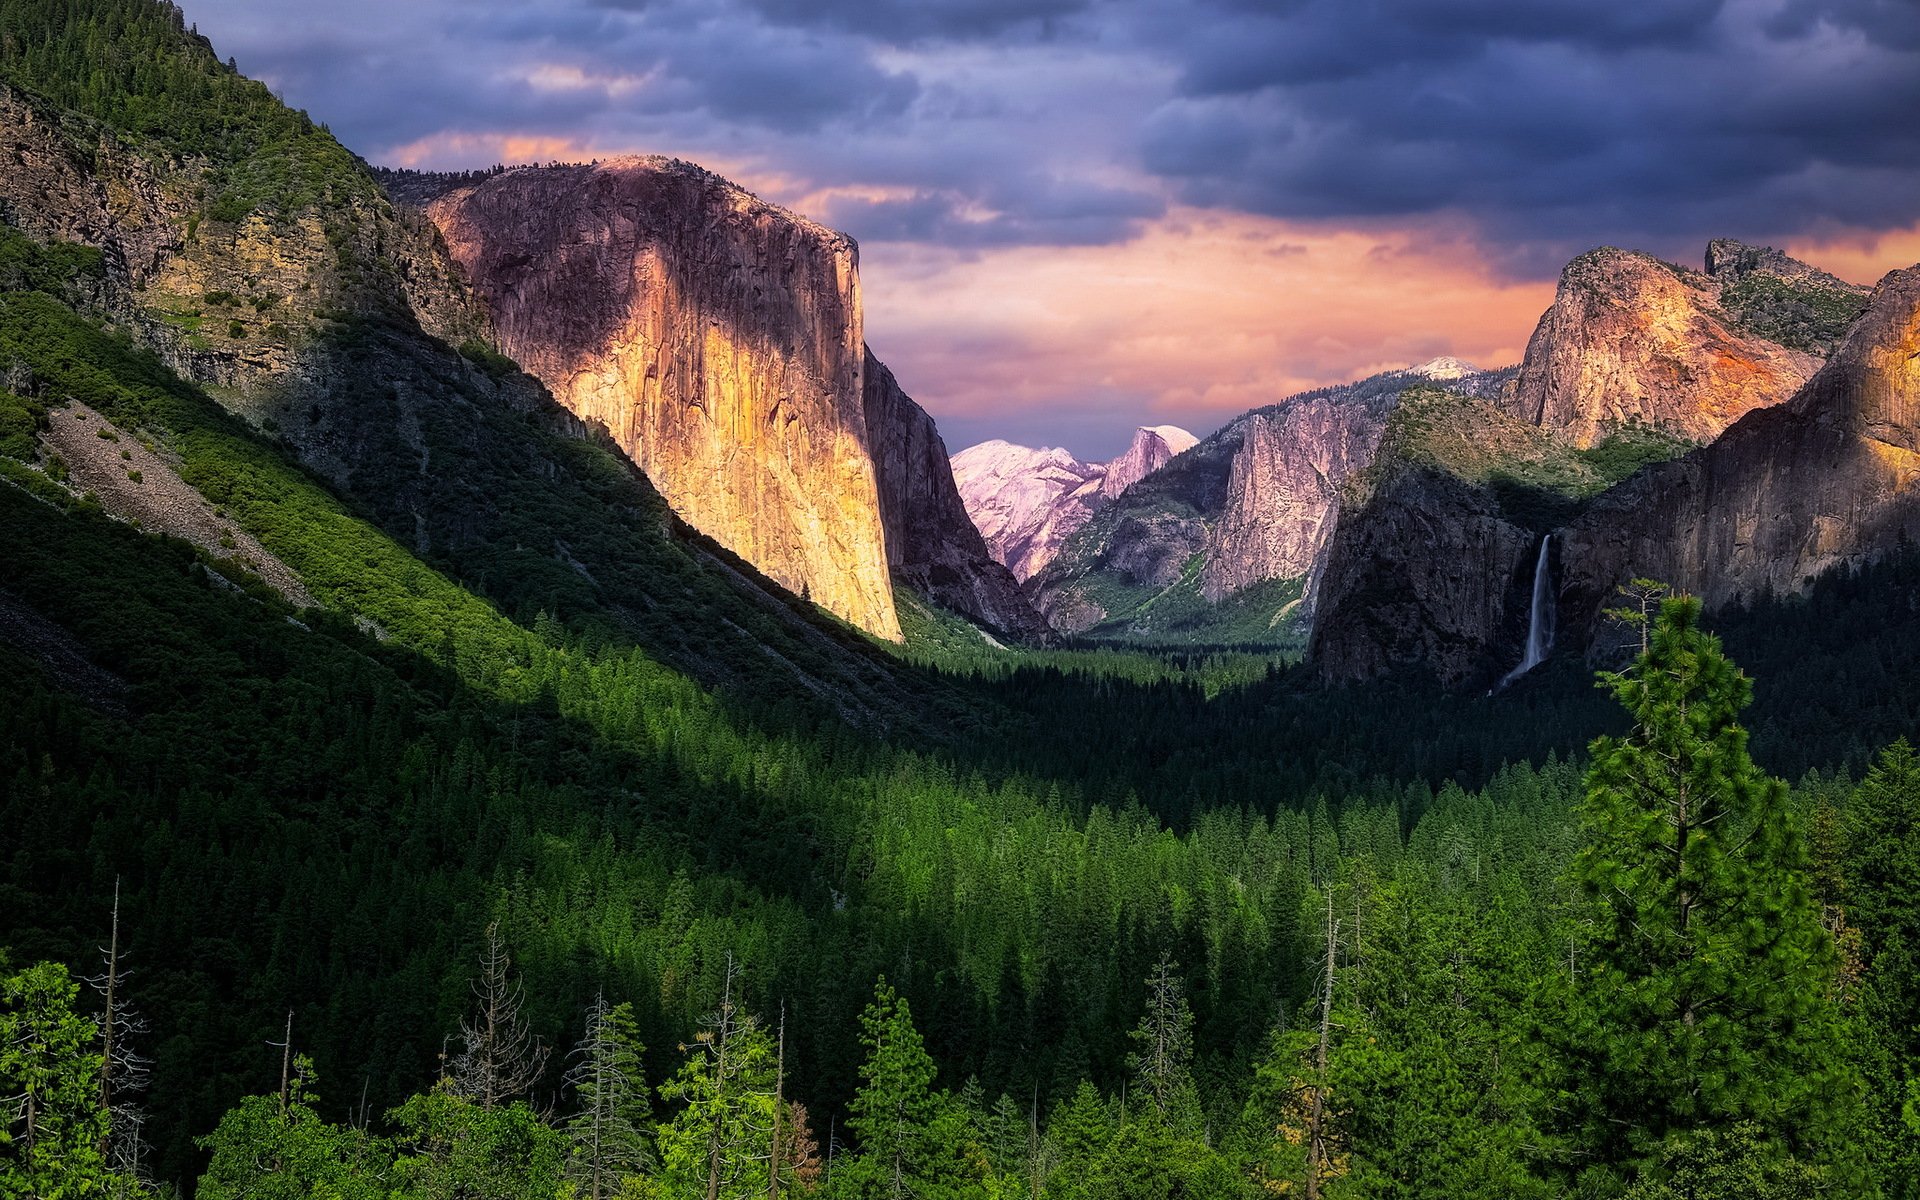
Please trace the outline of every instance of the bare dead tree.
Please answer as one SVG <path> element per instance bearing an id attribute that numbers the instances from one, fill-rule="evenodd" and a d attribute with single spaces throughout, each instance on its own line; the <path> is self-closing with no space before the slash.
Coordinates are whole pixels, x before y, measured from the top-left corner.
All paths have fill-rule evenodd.
<path id="1" fill-rule="evenodd" d="M 543 1074 L 549 1051 L 533 1034 L 525 1012 L 525 990 L 511 968 L 511 959 L 496 921 L 488 924 L 479 975 L 471 987 L 478 1002 L 473 1014 L 461 1024 L 462 1050 L 451 1064 L 450 1081 L 453 1092 L 488 1110 L 527 1091 Z"/>
<path id="2" fill-rule="evenodd" d="M 135 1051 L 136 1039 L 148 1031 L 146 1020 L 125 1001 L 125 986 L 128 974 L 122 960 L 120 940 L 120 884 L 116 878 L 111 913 L 109 944 L 101 949 L 102 971 L 84 981 L 102 998 L 103 1006 L 98 1018 L 102 1055 L 98 1078 L 99 1104 L 109 1121 L 98 1150 L 110 1171 L 130 1184 L 145 1179 L 144 1112 L 135 1098 L 147 1087 L 152 1062 Z"/>

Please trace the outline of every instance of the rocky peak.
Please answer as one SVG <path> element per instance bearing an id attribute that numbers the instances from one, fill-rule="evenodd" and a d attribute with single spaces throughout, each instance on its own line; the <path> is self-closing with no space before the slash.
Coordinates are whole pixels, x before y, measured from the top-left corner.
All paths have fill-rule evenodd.
<path id="1" fill-rule="evenodd" d="M 1405 374 L 1418 376 L 1438 382 L 1454 381 L 1482 373 L 1478 367 L 1464 360 L 1450 356 L 1442 356 L 1407 369 Z"/>
<path id="2" fill-rule="evenodd" d="M 1646 254 L 1606 247 L 1580 255 L 1564 269 L 1554 301 L 1531 338 L 1519 376 L 1505 403 L 1511 412 L 1589 447 L 1630 426 L 1645 426 L 1694 442 L 1708 442 L 1752 409 L 1780 403 L 1807 381 L 1859 307 L 1864 292 L 1776 251 L 1722 239 L 1709 245 L 1706 273 L 1690 271 Z"/>
<path id="3" fill-rule="evenodd" d="M 1195 445 L 1198 439 L 1186 430 L 1170 425 L 1137 427 L 1127 450 L 1106 465 L 1100 491 L 1108 499 L 1114 499 L 1135 483 L 1161 468 L 1174 457 Z"/>
<path id="4" fill-rule="evenodd" d="M 964 449 L 952 459 L 953 474 L 964 506 L 993 556 L 1023 582 L 1044 567 L 1064 541 L 1085 524 L 1102 500 L 1100 487 L 1106 473 L 1101 465 L 1084 463 L 1062 448 L 1031 448 L 996 439 Z"/>
<path id="5" fill-rule="evenodd" d="M 1564 549 L 1566 610 L 1575 627 L 1591 628 L 1619 583 L 1637 576 L 1657 578 L 1700 596 L 1709 609 L 1767 594 L 1794 595 L 1828 570 L 1864 564 L 1905 540 L 1920 540 L 1920 266 L 1889 274 L 1872 293 L 1870 304 L 1827 364 L 1791 402 L 1749 415 L 1711 445 L 1636 477 L 1605 495 L 1568 527 Z"/>
<path id="6" fill-rule="evenodd" d="M 683 518 L 784 585 L 878 636 L 899 639 L 864 398 L 865 360 L 855 244 L 846 237 L 762 201 L 711 173 L 674 159 L 636 156 L 587 165 L 513 169 L 437 197 L 427 211 L 486 302 L 501 345 L 582 419 L 602 425 Z"/>

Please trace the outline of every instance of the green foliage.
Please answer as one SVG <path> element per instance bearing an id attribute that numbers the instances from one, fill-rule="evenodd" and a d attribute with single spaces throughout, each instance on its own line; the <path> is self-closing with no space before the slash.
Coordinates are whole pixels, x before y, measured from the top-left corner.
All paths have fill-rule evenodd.
<path id="1" fill-rule="evenodd" d="M 441 1088 L 413 1097 L 389 1115 L 398 1130 L 400 1152 L 394 1166 L 396 1200 L 521 1200 L 533 1196 L 558 1195 L 566 1152 L 564 1136 L 541 1121 L 523 1100 L 488 1109 Z"/>
<path id="2" fill-rule="evenodd" d="M 67 242 L 39 243 L 11 224 L 0 221 L 0 291 L 19 291 L 36 290 L 59 294 L 76 282 L 102 279 L 105 274 L 104 254 L 96 248 Z"/>
<path id="3" fill-rule="evenodd" d="M 586 1032 L 577 1047 L 568 1077 L 576 1092 L 578 1111 L 564 1127 L 571 1143 L 566 1172 L 582 1196 L 592 1200 L 618 1195 L 630 1180 L 650 1174 L 654 1164 L 645 1069 L 631 1004 L 626 1002 L 610 1006 L 599 996 L 588 1013 Z"/>
<path id="4" fill-rule="evenodd" d="M 1201 1108 L 1191 1069 L 1193 1057 L 1192 1033 L 1193 1017 L 1185 995 L 1185 989 L 1170 956 L 1163 954 L 1147 977 L 1147 1010 L 1131 1034 L 1134 1050 L 1130 1057 L 1137 1095 L 1148 1106 L 1149 1117 L 1179 1137 L 1194 1138 L 1201 1132 Z"/>
<path id="5" fill-rule="evenodd" d="M 1858 1184 L 1851 1140 L 1859 1083 L 1841 1053 L 1833 945 L 1805 882 L 1806 854 L 1782 784 L 1765 776 L 1749 759 L 1738 717 L 1752 686 L 1698 624 L 1698 601 L 1670 597 L 1647 627 L 1646 649 L 1634 667 L 1602 678 L 1635 721 L 1628 737 L 1596 741 L 1581 818 L 1587 841 L 1569 872 L 1589 903 L 1575 941 L 1572 979 L 1547 999 L 1557 1073 L 1552 1111 L 1567 1140 L 1565 1162 L 1589 1192 L 1615 1195 L 1617 1174 L 1655 1171 L 1670 1137 L 1747 1123 L 1763 1145 L 1783 1155 L 1817 1155 Z"/>
<path id="6" fill-rule="evenodd" d="M 0 79 L 103 123 L 131 140 L 153 144 L 175 159 L 206 159 L 211 165 L 205 215 L 214 221 L 237 222 L 257 211 L 276 218 L 310 208 L 374 199 L 376 188 L 354 157 L 304 114 L 283 106 L 266 87 L 219 61 L 207 40 L 187 28 L 180 9 L 154 0 L 5 0 L 0 3 Z"/>
<path id="7" fill-rule="evenodd" d="M 717 1200 L 742 1200 L 767 1194 L 768 1164 L 774 1118 L 777 1067 L 774 1042 L 755 1018 L 738 1010 L 732 998 L 732 967 L 719 1007 L 706 1018 L 679 1073 L 661 1087 L 662 1096 L 682 1105 L 674 1119 L 659 1129 L 660 1180 L 669 1195 L 704 1196 Z"/>
<path id="8" fill-rule="evenodd" d="M 835 1195 L 864 1200 L 908 1196 L 937 1198 L 978 1193 L 984 1161 L 978 1147 L 971 1144 L 964 1114 L 949 1096 L 935 1088 L 935 1067 L 913 1022 L 907 1002 L 883 978 L 877 985 L 874 999 L 861 1016 L 861 1045 L 866 1055 L 860 1070 L 861 1083 L 850 1104 L 848 1124 L 859 1139 L 860 1154 L 836 1174 Z"/>
<path id="9" fill-rule="evenodd" d="M 204 1200 L 305 1200 L 310 1197 L 326 1197 L 330 1200 L 382 1200 L 389 1196 L 394 1149 L 387 1142 L 355 1128 L 327 1123 L 313 1108 L 309 1093 L 313 1083 L 312 1065 L 303 1057 L 297 1062 L 284 1105 L 279 1095 L 249 1096 L 227 1112 L 213 1133 L 199 1140 L 211 1157 L 196 1192 Z"/>
<path id="10" fill-rule="evenodd" d="M 1866 308 L 1867 297 L 1849 290 L 1813 281 L 1794 283 L 1763 271 L 1752 271 L 1724 290 L 1720 302 L 1740 327 L 1788 347 L 1823 356 L 1830 355 L 1851 325 Z"/>
<path id="11" fill-rule="evenodd" d="M 95 1023 L 74 1010 L 79 988 L 59 964 L 41 963 L 0 980 L 0 1106 L 0 1194 L 46 1200 L 70 1200 L 103 1194 L 110 1181 L 101 1150 L 108 1131 L 107 1114 L 98 1106 L 100 1061 Z"/>

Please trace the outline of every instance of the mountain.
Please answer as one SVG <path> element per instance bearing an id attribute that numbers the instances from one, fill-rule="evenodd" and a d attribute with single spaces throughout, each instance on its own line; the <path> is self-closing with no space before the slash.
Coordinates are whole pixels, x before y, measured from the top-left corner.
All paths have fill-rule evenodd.
<path id="1" fill-rule="evenodd" d="M 1890 273 L 1873 289 L 1868 306 L 1824 367 L 1787 404 L 1749 414 L 1712 444 L 1646 472 L 1600 498 L 1564 528 L 1559 602 L 1567 625 L 1582 632 L 1597 629 L 1602 609 L 1617 604 L 1614 588 L 1634 577 L 1652 577 L 1699 596 L 1709 609 L 1803 592 L 1822 575 L 1861 567 L 1920 539 L 1920 266 Z"/>
<path id="2" fill-rule="evenodd" d="M 1858 564 L 1891 547 L 1903 526 L 1904 484 L 1896 466 L 1899 418 L 1861 413 L 1911 387 L 1864 363 L 1898 353 L 1902 288 L 1896 276 L 1881 284 L 1864 316 L 1865 292 L 1774 251 L 1720 239 L 1709 246 L 1704 275 L 1617 250 L 1593 251 L 1570 264 L 1513 387 L 1490 404 L 1428 403 L 1401 412 L 1366 486 L 1351 496 L 1332 551 L 1309 653 L 1323 677 L 1354 680 L 1413 666 L 1451 684 L 1497 679 L 1522 658 L 1536 558 L 1546 537 L 1562 646 L 1587 646 L 1619 586 L 1638 576 L 1660 579 L 1700 595 L 1711 609 L 1766 594 L 1797 594 L 1830 568 Z"/>
<path id="3" fill-rule="evenodd" d="M 892 372 L 868 351 L 865 361 L 863 392 L 864 414 L 870 439 L 889 566 L 895 578 L 946 609 L 973 617 L 998 631 L 1031 640 L 1044 639 L 1050 631 L 1023 594 L 1013 574 L 992 556 L 956 490 L 956 473 L 932 418 L 901 389 Z"/>
<path id="4" fill-rule="evenodd" d="M 900 639 L 890 571 L 901 568 L 964 613 L 1012 633 L 1031 633 L 1040 624 L 970 529 L 945 519 L 961 508 L 929 418 L 891 380 L 870 378 L 877 363 L 863 345 L 857 249 L 851 239 L 767 203 L 700 167 L 661 157 L 632 157 L 578 166 L 513 169 L 462 183 L 429 200 L 425 209 L 486 304 L 501 345 L 582 419 L 604 427 L 684 518 L 772 577 L 878 637 Z M 921 494 L 925 503 L 882 503 Z M 879 477 L 889 467 L 906 474 L 891 480 Z"/>
<path id="5" fill-rule="evenodd" d="M 1298 642 L 1315 601 L 1318 576 L 1345 480 L 1368 465 L 1400 392 L 1444 378 L 1463 388 L 1491 393 L 1508 378 L 1447 359 L 1301 395 L 1246 413 L 1136 483 L 1090 518 L 1026 586 L 1037 607 L 1060 632 L 1106 637 L 1275 644 Z"/>
<path id="6" fill-rule="evenodd" d="M 1533 333 L 1517 380 L 1502 406 L 1515 415 L 1568 436 L 1576 446 L 1590 447 L 1623 427 L 1638 423 L 1692 442 L 1710 441 L 1748 411 L 1784 401 L 1809 379 L 1863 304 L 1865 291 L 1776 251 L 1718 239 L 1708 246 L 1704 274 L 1664 262 L 1647 254 L 1604 247 L 1576 257 L 1564 268 L 1554 300 Z"/>
<path id="7" fill-rule="evenodd" d="M 14 302 L 22 345 L 58 344 L 76 320 L 107 324 L 158 364 L 127 371 L 168 371 L 217 402 L 238 424 L 161 428 L 104 395 L 68 390 L 101 416 L 140 477 L 93 489 L 107 510 L 273 578 L 275 559 L 323 606 L 387 628 L 349 562 L 316 553 L 303 525 L 254 510 L 259 529 L 240 515 L 312 474 L 365 525 L 518 618 L 540 615 L 644 645 L 651 655 L 715 689 L 750 691 L 771 707 L 821 703 L 853 722 L 891 724 L 917 710 L 886 657 L 678 519 L 642 474 L 487 342 L 488 317 L 425 217 L 389 203 L 367 168 L 313 123 L 215 59 L 167 7 L 122 0 L 121 37 L 146 36 L 145 71 L 166 87 L 146 93 L 106 71 L 84 88 L 13 58 L 0 85 L 2 231 L 52 249 L 11 251 L 0 271 L 7 288 L 35 286 L 20 264 L 39 254 L 78 256 L 55 291 L 81 314 L 47 311 L 43 291 Z M 33 400 L 53 385 L 16 349 L 11 387 Z M 297 465 L 260 466 L 256 446 L 229 463 L 210 447 L 250 446 L 258 437 Z M 96 469 L 91 460 L 61 454 L 62 467 Z M 38 453 L 60 443 L 56 421 Z"/>
<path id="8" fill-rule="evenodd" d="M 682 517 L 782 583 L 872 634 L 898 640 L 862 387 L 864 359 L 856 248 L 851 239 L 774 207 L 698 167 L 664 158 L 624 158 L 600 164 L 515 169 L 438 197 L 426 209 L 486 305 L 501 346 L 581 419 L 603 426 Z"/>
<path id="9" fill-rule="evenodd" d="M 1029 578 L 1049 562 L 1062 543 L 1089 519 L 1102 501 L 1103 465 L 1083 463 L 1062 448 L 1034 449 L 995 439 L 964 449 L 952 459 L 954 476 L 967 511 L 995 559 L 1005 564 L 1020 581 Z"/>
<path id="10" fill-rule="evenodd" d="M 1198 439 L 1185 430 L 1171 424 L 1136 428 L 1126 452 L 1105 464 L 1101 480 L 1101 495 L 1109 500 L 1116 499 L 1131 486 L 1168 463 L 1176 456 L 1195 445 Z"/>
<path id="11" fill-rule="evenodd" d="M 1137 428 L 1126 451 L 1108 463 L 1084 463 L 1060 448 L 1031 449 L 995 439 L 966 449 L 954 459 L 955 478 L 969 515 L 985 538 L 995 559 L 1006 564 L 1022 582 L 1040 571 L 1058 553 L 1059 547 L 1101 507 L 1196 443 L 1196 437 L 1177 426 L 1164 425 Z"/>

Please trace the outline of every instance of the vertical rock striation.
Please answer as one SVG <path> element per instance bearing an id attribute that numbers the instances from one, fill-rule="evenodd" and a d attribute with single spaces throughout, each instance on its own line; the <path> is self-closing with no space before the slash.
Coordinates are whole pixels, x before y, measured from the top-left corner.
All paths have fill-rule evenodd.
<path id="1" fill-rule="evenodd" d="M 956 488 L 955 472 L 932 418 L 901 389 L 891 371 L 868 351 L 864 372 L 864 410 L 869 431 L 889 566 L 897 578 L 940 605 L 975 618 L 1002 631 L 1026 638 L 1043 638 L 1048 629 L 1022 593 L 1014 575 L 991 555 Z"/>
<path id="2" fill-rule="evenodd" d="M 865 360 L 855 244 L 849 238 L 767 204 L 707 171 L 673 160 L 649 156 L 578 166 L 514 169 L 442 195 L 427 207 L 449 248 L 487 304 L 501 345 L 582 419 L 602 425 L 685 519 L 784 585 L 877 636 L 899 640 L 864 392 Z"/>

